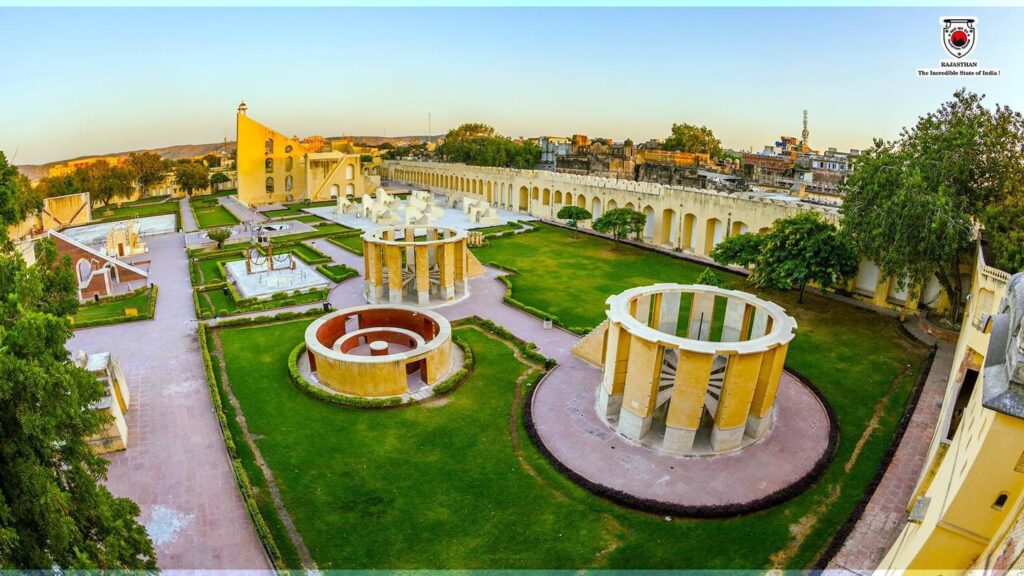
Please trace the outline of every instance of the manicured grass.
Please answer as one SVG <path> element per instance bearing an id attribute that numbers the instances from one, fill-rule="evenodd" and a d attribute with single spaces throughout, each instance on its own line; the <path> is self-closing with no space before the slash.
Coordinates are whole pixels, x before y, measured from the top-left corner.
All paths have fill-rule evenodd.
<path id="1" fill-rule="evenodd" d="M 165 202 L 149 202 L 126 204 L 120 208 L 113 204 L 93 210 L 93 220 L 116 220 L 154 216 L 168 214 L 177 214 L 179 206 L 177 200 L 169 200 Z"/>
<path id="2" fill-rule="evenodd" d="M 507 224 L 472 229 L 471 231 L 481 233 L 485 235 L 495 234 L 510 231 L 518 230 L 523 227 L 518 222 L 511 222 Z"/>
<path id="3" fill-rule="evenodd" d="M 243 248 L 217 257 L 194 261 L 191 264 L 194 270 L 193 274 L 196 280 L 195 285 L 199 286 L 226 280 L 226 277 L 222 274 L 218 263 L 224 263 L 237 260 L 244 260 L 246 257 Z"/>
<path id="4" fill-rule="evenodd" d="M 796 293 L 758 293 L 740 276 L 719 272 L 728 287 L 754 292 L 783 306 L 800 324 L 789 350 L 787 363 L 817 384 L 835 409 L 842 429 L 836 458 L 819 484 L 788 504 L 745 520 L 751 524 L 743 530 L 781 549 L 789 538 L 787 526 L 818 504 L 825 503 L 831 486 L 840 491 L 836 501 L 829 503 L 790 562 L 791 567 L 809 566 L 853 509 L 876 470 L 897 425 L 927 350 L 903 335 L 895 319 L 808 293 L 803 304 L 797 304 Z M 514 299 L 557 316 L 568 326 L 595 326 L 604 319 L 604 299 L 627 288 L 661 282 L 694 283 L 704 266 L 582 234 L 575 241 L 569 231 L 543 225 L 536 232 L 492 239 L 487 247 L 473 250 L 482 263 L 494 262 L 520 271 L 512 280 Z M 709 537 L 707 549 L 720 554 L 689 564 L 695 567 L 749 567 L 765 566 L 768 558 L 753 542 L 718 542 Z M 649 567 L 648 558 L 670 542 L 686 547 L 681 540 L 670 539 L 657 542 L 636 541 L 613 552 L 608 563 L 629 568 Z M 843 471 L 878 402 L 891 395 L 878 427 L 871 433 L 850 472 Z M 701 532 L 714 531 L 719 522 L 701 523 Z"/>
<path id="5" fill-rule="evenodd" d="M 311 224 L 316 224 L 328 222 L 328 221 L 318 216 L 311 214 L 307 214 L 293 218 L 289 218 L 288 221 L 296 221 Z"/>
<path id="6" fill-rule="evenodd" d="M 152 290 L 147 290 L 128 299 L 95 302 L 82 305 L 74 318 L 75 324 L 87 323 L 93 325 L 100 325 L 107 322 L 111 323 L 124 321 L 126 308 L 135 308 L 140 316 L 145 316 L 150 308 L 150 301 L 152 294 Z"/>
<path id="7" fill-rule="evenodd" d="M 349 236 L 342 236 L 328 237 L 327 241 L 352 252 L 358 255 L 363 255 L 363 242 L 362 235 L 351 235 Z"/>
<path id="8" fill-rule="evenodd" d="M 354 269 L 343 264 L 335 264 L 333 265 L 322 265 L 317 267 L 316 270 L 335 283 L 339 283 L 350 278 L 358 276 L 358 272 Z"/>
<path id="9" fill-rule="evenodd" d="M 213 204 L 211 205 L 193 205 L 193 210 L 198 224 L 200 228 L 209 228 L 216 227 L 231 226 L 240 222 L 234 215 L 223 206 L 219 204 Z"/>
<path id="10" fill-rule="evenodd" d="M 271 218 L 276 218 L 298 214 L 302 213 L 302 210 L 309 208 L 329 206 L 337 205 L 335 200 L 326 200 L 328 201 L 323 201 L 307 203 L 295 203 L 287 205 L 282 209 L 261 212 L 265 215 Z"/>
<path id="11" fill-rule="evenodd" d="M 314 226 L 315 230 L 311 231 L 271 237 L 270 238 L 271 243 L 285 243 L 295 241 L 326 237 L 338 234 L 351 233 L 354 229 L 340 224 L 328 221 Z"/>
<path id="12" fill-rule="evenodd" d="M 238 304 L 226 290 L 219 288 L 209 290 L 203 290 L 198 293 L 199 310 L 203 317 L 226 316 L 293 306 L 316 303 L 323 300 L 325 291 L 321 290 L 302 293 L 289 296 L 269 299 L 246 305 L 240 308 Z"/>

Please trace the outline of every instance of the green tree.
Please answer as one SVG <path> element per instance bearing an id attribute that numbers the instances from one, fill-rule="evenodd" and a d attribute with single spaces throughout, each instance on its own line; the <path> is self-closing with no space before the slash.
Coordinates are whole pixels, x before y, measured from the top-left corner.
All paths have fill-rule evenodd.
<path id="1" fill-rule="evenodd" d="M 682 124 L 672 124 L 671 133 L 665 140 L 662 147 L 667 150 L 709 154 L 713 159 L 721 156 L 723 151 L 720 140 L 716 138 L 712 130 L 704 126 L 698 126 L 684 123 Z"/>
<path id="2" fill-rule="evenodd" d="M 710 268 L 705 268 L 698 277 L 696 281 L 697 284 L 719 287 L 723 286 L 724 282 L 718 274 Z"/>
<path id="3" fill-rule="evenodd" d="M 207 232 L 208 239 L 215 241 L 218 249 L 223 248 L 224 243 L 231 235 L 231 230 L 227 228 L 215 228 Z"/>
<path id="4" fill-rule="evenodd" d="M 194 192 L 209 188 L 210 182 L 209 172 L 206 166 L 200 163 L 189 162 L 180 164 L 176 169 L 176 183 L 188 196 L 192 196 Z"/>
<path id="5" fill-rule="evenodd" d="M 574 232 L 574 238 L 577 238 L 578 222 L 592 219 L 592 213 L 583 208 L 575 206 L 563 206 L 558 212 L 556 216 L 558 219 L 565 220 L 567 225 L 573 228 Z"/>
<path id="6" fill-rule="evenodd" d="M 230 182 L 230 178 L 222 172 L 216 172 L 210 175 L 210 187 L 215 189 L 221 184 Z"/>
<path id="7" fill-rule="evenodd" d="M 712 251 L 711 256 L 716 262 L 726 262 L 737 265 L 747 267 L 755 264 L 762 253 L 766 242 L 766 235 L 751 233 L 745 233 L 727 238 L 718 244 Z"/>
<path id="8" fill-rule="evenodd" d="M 41 198 L 49 198 L 78 193 L 81 191 L 75 178 L 72 174 L 67 174 L 62 176 L 48 176 L 40 179 L 36 187 L 36 191 Z"/>
<path id="9" fill-rule="evenodd" d="M 5 234 L 0 242 L 0 356 L 0 560 L 0 568 L 55 569 L 156 569 L 154 550 L 145 530 L 136 520 L 140 508 L 129 499 L 115 498 L 103 484 L 107 463 L 84 439 L 98 432 L 110 417 L 89 407 L 104 396 L 104 388 L 92 374 L 71 363 L 65 342 L 73 335 L 69 316 L 78 310 L 75 279 L 68 256 L 59 257 L 51 239 L 39 240 L 36 264 L 28 267 Z M 0 152 L 0 224 L 6 226 L 19 222 L 26 215 L 27 181 L 7 169 L 6 159 Z"/>
<path id="10" fill-rule="evenodd" d="M 437 152 L 448 161 L 480 166 L 509 167 L 513 168 L 530 169 L 535 167 L 540 157 L 540 147 L 534 142 L 514 142 L 496 133 L 493 127 L 479 123 L 469 123 L 460 126 L 448 132 L 443 143 L 437 148 Z"/>
<path id="11" fill-rule="evenodd" d="M 805 211 L 784 219 L 777 220 L 761 240 L 762 248 L 754 263 L 755 269 L 747 279 L 759 288 L 781 290 L 798 289 L 801 303 L 808 283 L 813 283 L 825 290 L 844 283 L 856 274 L 860 261 L 849 239 L 832 224 L 826 221 L 816 212 Z M 750 251 L 736 248 L 749 240 L 736 241 L 732 238 L 734 247 L 712 254 L 717 262 L 725 264 L 741 264 L 748 259 Z"/>
<path id="12" fill-rule="evenodd" d="M 216 168 L 221 166 L 221 157 L 213 153 L 209 153 L 203 156 L 202 161 L 208 168 Z"/>
<path id="13" fill-rule="evenodd" d="M 646 222 L 645 216 L 641 213 L 629 208 L 615 208 L 607 211 L 593 222 L 593 228 L 600 232 L 613 235 L 617 243 L 622 238 L 632 234 L 638 235 L 644 229 Z"/>
<path id="14" fill-rule="evenodd" d="M 130 153 L 128 160 L 128 164 L 137 174 L 136 181 L 144 196 L 148 196 L 150 187 L 164 181 L 165 176 L 168 171 L 168 164 L 159 154 L 152 152 L 141 152 L 139 153 Z"/>
<path id="15" fill-rule="evenodd" d="M 13 165 L 9 163 L 4 153 L 0 150 L 0 223 L 4 223 L 4 231 L 8 226 L 20 223 L 28 216 L 36 212 L 42 208 L 42 197 L 30 187 L 28 179 Z M 9 243 L 8 235 L 4 232 L 0 244 Z"/>
<path id="16" fill-rule="evenodd" d="M 1014 237 L 1024 225 L 1022 221 L 1001 216 L 1012 212 L 1024 193 L 1024 118 L 1007 107 L 985 108 L 982 96 L 961 90 L 937 110 L 919 118 L 915 126 L 903 130 L 898 141 L 878 141 L 858 159 L 856 170 L 848 177 L 844 187 L 843 224 L 861 255 L 875 262 L 884 274 L 897 280 L 900 286 L 921 286 L 934 274 L 949 298 L 949 319 L 958 322 L 961 312 L 960 265 L 972 250 L 972 232 L 975 221 L 985 225 L 987 238 Z M 1003 266 L 1018 260 L 1013 245 L 995 241 L 992 265 Z"/>
<path id="17" fill-rule="evenodd" d="M 1000 268 L 1012 272 L 1024 270 L 1024 195 L 1015 195 L 998 204 L 989 207 L 983 215 L 986 229 L 985 235 L 988 246 L 991 253 L 998 256 L 996 263 Z"/>

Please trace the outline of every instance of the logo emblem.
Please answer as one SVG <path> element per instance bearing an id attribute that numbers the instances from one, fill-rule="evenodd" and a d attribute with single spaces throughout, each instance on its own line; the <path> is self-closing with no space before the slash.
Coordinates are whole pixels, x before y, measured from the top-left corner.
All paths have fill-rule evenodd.
<path id="1" fill-rule="evenodd" d="M 956 58 L 962 58 L 971 52 L 976 43 L 977 33 L 975 26 L 976 18 L 943 18 L 942 38 L 944 47 L 950 54 Z"/>

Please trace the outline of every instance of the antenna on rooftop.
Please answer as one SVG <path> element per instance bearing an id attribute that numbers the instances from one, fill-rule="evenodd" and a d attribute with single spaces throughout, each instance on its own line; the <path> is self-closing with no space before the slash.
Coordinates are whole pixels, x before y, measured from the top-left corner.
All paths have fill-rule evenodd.
<path id="1" fill-rule="evenodd" d="M 804 109 L 803 112 L 803 120 L 802 141 L 805 146 L 809 145 L 808 143 L 809 139 L 808 120 L 808 110 Z"/>

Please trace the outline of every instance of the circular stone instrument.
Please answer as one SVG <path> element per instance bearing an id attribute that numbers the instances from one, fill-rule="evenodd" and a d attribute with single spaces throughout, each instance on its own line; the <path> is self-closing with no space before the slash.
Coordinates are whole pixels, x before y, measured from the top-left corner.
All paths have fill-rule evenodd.
<path id="1" fill-rule="evenodd" d="M 453 365 L 450 324 L 444 317 L 431 311 L 404 306 L 385 306 L 367 305 L 344 309 L 323 316 L 310 324 L 305 333 L 306 350 L 311 370 L 322 385 L 347 395 L 366 397 L 379 397 L 400 395 L 409 392 L 410 379 L 418 379 L 423 385 L 432 386 L 448 375 Z"/>
<path id="2" fill-rule="evenodd" d="M 396 226 L 373 230 L 363 234 L 364 272 L 364 292 L 367 302 L 429 306 L 457 301 L 469 295 L 470 259 L 466 231 L 436 226 Z"/>

